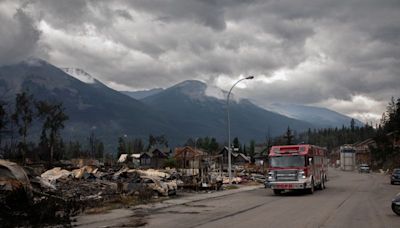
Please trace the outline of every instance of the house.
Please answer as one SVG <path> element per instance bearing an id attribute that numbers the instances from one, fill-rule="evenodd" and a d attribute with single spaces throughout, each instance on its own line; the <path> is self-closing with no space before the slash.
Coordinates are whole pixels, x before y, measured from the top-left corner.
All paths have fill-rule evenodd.
<path id="1" fill-rule="evenodd" d="M 269 151 L 269 149 L 267 145 L 256 145 L 254 149 L 255 151 L 253 159 L 254 159 L 254 163 L 257 165 L 263 166 L 267 164 L 268 157 Z"/>
<path id="2" fill-rule="evenodd" d="M 371 152 L 370 148 L 372 147 L 376 147 L 376 141 L 371 138 L 370 138 L 363 141 L 355 143 L 352 145 L 355 150 L 355 156 L 356 164 L 371 164 L 372 159 L 371 156 Z"/>
<path id="3" fill-rule="evenodd" d="M 152 154 L 147 152 L 142 152 L 140 156 L 140 166 L 146 168 L 150 168 L 152 163 L 151 160 L 152 162 Z"/>
<path id="4" fill-rule="evenodd" d="M 234 152 L 231 151 L 231 164 L 234 165 L 243 165 L 247 163 L 250 163 L 250 157 L 247 156 L 242 153 Z M 224 147 L 219 153 L 222 157 L 222 161 L 223 167 L 228 167 L 228 147 Z"/>
<path id="5" fill-rule="evenodd" d="M 233 163 L 231 164 L 239 165 L 243 165 L 247 163 L 250 163 L 250 157 L 247 156 L 242 153 L 232 153 L 233 159 Z"/>
<path id="6" fill-rule="evenodd" d="M 140 166 L 143 168 L 152 168 L 157 169 L 164 168 L 164 161 L 168 158 L 171 151 L 169 148 L 165 148 L 161 149 L 157 148 L 150 148 L 150 150 L 141 153 L 139 158 L 140 162 Z"/>
<path id="7" fill-rule="evenodd" d="M 208 155 L 207 153 L 197 148 L 195 149 L 191 148 L 193 147 L 186 146 L 184 147 L 180 147 L 175 149 L 175 153 L 174 158 L 176 159 L 178 166 L 178 168 L 187 169 L 197 169 L 201 168 L 201 163 L 203 158 Z"/>
<path id="8" fill-rule="evenodd" d="M 183 186 L 197 188 L 201 187 L 212 188 L 218 188 L 218 186 L 222 185 L 222 169 L 220 163 L 220 156 L 211 155 L 199 149 L 187 146 L 183 147 L 175 148 L 175 153 L 174 157 L 177 162 L 177 167 L 182 175 Z"/>

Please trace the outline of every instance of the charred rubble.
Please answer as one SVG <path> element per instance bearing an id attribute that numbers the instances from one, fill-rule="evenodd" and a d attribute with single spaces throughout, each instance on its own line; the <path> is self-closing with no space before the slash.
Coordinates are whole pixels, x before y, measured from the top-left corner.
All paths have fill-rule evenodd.
<path id="1" fill-rule="evenodd" d="M 196 169 L 169 169 L 159 170 L 149 169 L 145 170 L 128 168 L 129 166 L 122 164 L 107 167 L 97 162 L 77 162 L 65 161 L 59 166 L 47 170 L 43 167 L 33 166 L 20 166 L 15 163 L 0 159 L 0 224 L 5 227 L 25 226 L 51 226 L 55 225 L 69 227 L 74 216 L 91 209 L 109 206 L 115 207 L 116 205 L 122 207 L 149 202 L 160 197 L 165 197 L 176 195 L 179 189 L 188 189 L 197 190 L 204 189 L 219 190 L 223 188 L 223 184 L 229 183 L 227 176 L 220 170 L 212 169 L 209 162 L 204 162 Z M 264 176 L 259 174 L 250 174 L 243 169 L 238 171 L 236 176 L 233 180 L 234 183 L 245 183 L 251 181 L 262 182 Z"/>

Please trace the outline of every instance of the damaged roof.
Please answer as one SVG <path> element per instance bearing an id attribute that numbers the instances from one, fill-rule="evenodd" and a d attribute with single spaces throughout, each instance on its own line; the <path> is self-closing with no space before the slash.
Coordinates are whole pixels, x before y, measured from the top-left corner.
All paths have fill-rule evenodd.
<path id="1" fill-rule="evenodd" d="M 186 159 L 198 157 L 202 156 L 207 155 L 207 153 L 197 148 L 195 149 L 191 147 L 187 146 L 183 147 L 179 147 L 175 149 L 175 155 L 174 157 L 178 159 L 182 159 L 186 158 Z"/>

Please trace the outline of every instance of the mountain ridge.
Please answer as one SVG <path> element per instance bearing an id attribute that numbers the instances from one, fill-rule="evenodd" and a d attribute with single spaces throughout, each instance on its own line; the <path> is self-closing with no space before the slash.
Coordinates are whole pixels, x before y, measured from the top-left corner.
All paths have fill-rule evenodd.
<path id="1" fill-rule="evenodd" d="M 164 134 L 168 132 L 173 135 L 175 131 L 165 118 L 158 114 L 150 107 L 139 101 L 110 88 L 100 82 L 93 84 L 87 84 L 71 76 L 60 69 L 44 61 L 36 61 L 34 65 L 24 62 L 17 64 L 0 67 L 0 91 L 3 95 L 3 99 L 12 102 L 15 98 L 15 94 L 23 90 L 28 90 L 37 100 L 46 100 L 62 102 L 67 114 L 70 118 L 63 132 L 66 137 L 75 140 L 80 140 L 89 136 L 92 131 L 101 139 L 111 144 L 117 141 L 117 137 L 123 135 L 128 135 L 143 138 L 147 138 L 149 134 Z"/>
<path id="2" fill-rule="evenodd" d="M 17 93 L 23 90 L 28 90 L 36 99 L 62 102 L 69 118 L 63 133 L 67 140 L 84 140 L 92 133 L 109 145 L 108 149 L 115 151 L 118 137 L 126 135 L 130 138 L 140 138 L 146 140 L 150 134 L 155 135 L 165 135 L 171 145 L 182 145 L 188 138 L 209 136 L 214 137 L 220 142 L 226 142 L 227 136 L 227 110 L 225 97 L 227 92 L 200 81 L 192 80 L 187 80 L 165 89 L 154 90 L 152 94 L 138 100 L 108 87 L 87 73 L 83 70 L 79 70 L 80 73 L 93 79 L 95 83 L 87 83 L 72 76 L 61 69 L 45 61 L 33 59 L 19 63 L 0 67 L 0 91 L 3 100 L 12 103 Z M 288 126 L 297 132 L 317 127 L 310 122 L 294 119 L 262 108 L 245 99 L 237 99 L 233 94 L 229 106 L 231 121 L 231 137 L 237 136 L 243 143 L 250 140 L 265 141 L 266 137 L 283 135 Z M 40 134 L 36 133 L 36 137 Z"/>
<path id="3" fill-rule="evenodd" d="M 177 84 L 157 94 L 142 99 L 143 102 L 154 108 L 158 108 L 161 111 L 177 126 L 181 124 L 180 120 L 184 119 L 187 126 L 198 127 L 199 132 L 191 132 L 186 129 L 185 134 L 190 135 L 194 137 L 207 135 L 215 137 L 220 140 L 226 140 L 227 131 L 226 124 L 226 101 L 206 94 L 207 86 L 204 82 L 189 80 Z M 270 129 L 271 134 L 275 136 L 283 134 L 289 125 L 293 130 L 305 130 L 313 126 L 309 123 L 299 121 L 261 108 L 255 105 L 248 100 L 244 99 L 238 101 L 232 100 L 229 107 L 231 119 L 231 134 L 237 136 L 244 141 L 255 140 L 260 140 L 264 141 L 267 135 L 268 129 Z"/>
<path id="4" fill-rule="evenodd" d="M 332 128 L 345 126 L 349 126 L 352 118 L 354 119 L 356 126 L 364 126 L 365 124 L 358 120 L 335 111 L 323 107 L 309 106 L 305 105 L 293 104 L 273 103 L 267 107 L 271 110 L 293 118 L 299 119 L 304 121 L 311 122 L 320 128 Z"/>

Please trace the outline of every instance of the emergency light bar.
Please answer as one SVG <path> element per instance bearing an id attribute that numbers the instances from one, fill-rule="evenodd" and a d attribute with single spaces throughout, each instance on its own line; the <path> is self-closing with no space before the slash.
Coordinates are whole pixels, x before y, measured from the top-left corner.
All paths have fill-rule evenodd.
<path id="1" fill-rule="evenodd" d="M 305 146 L 293 146 L 291 147 L 276 147 L 273 149 L 273 153 L 278 154 L 296 154 L 307 151 Z"/>

